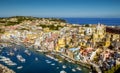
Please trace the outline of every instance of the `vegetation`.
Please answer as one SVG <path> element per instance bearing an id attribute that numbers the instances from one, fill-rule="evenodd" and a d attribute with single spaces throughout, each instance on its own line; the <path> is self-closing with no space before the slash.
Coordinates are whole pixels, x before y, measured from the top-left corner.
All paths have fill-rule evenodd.
<path id="1" fill-rule="evenodd" d="M 5 31 L 6 30 L 0 29 L 0 33 L 4 33 Z"/>
<path id="2" fill-rule="evenodd" d="M 119 68 L 120 70 L 120 65 L 117 65 L 115 66 L 110 69 L 106 71 L 103 72 L 105 73 L 118 73 L 116 72 Z"/>
<path id="3" fill-rule="evenodd" d="M 86 24 L 85 27 L 89 27 L 89 24 Z"/>
<path id="4" fill-rule="evenodd" d="M 49 18 L 50 21 L 54 21 L 61 22 L 67 22 L 63 19 L 59 19 L 55 18 Z"/>
<path id="5" fill-rule="evenodd" d="M 40 26 L 43 28 L 49 28 L 51 30 L 59 30 L 59 28 L 63 28 L 63 26 L 59 25 L 56 26 L 52 25 L 37 25 Z"/>
<path id="6" fill-rule="evenodd" d="M 6 23 L 5 26 L 9 26 L 19 24 L 19 22 L 12 22 L 10 21 Z"/>

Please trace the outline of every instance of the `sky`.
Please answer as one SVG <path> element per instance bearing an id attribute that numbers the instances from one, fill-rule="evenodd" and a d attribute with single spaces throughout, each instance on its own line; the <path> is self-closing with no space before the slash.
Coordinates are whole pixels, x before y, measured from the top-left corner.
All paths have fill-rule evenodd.
<path id="1" fill-rule="evenodd" d="M 86 17 L 90 18 L 88 17 L 98 18 L 102 17 L 103 18 L 120 18 L 120 0 L 0 0 L 0 17 L 17 16 L 27 16 L 44 17 L 85 17 L 86 19 Z"/>

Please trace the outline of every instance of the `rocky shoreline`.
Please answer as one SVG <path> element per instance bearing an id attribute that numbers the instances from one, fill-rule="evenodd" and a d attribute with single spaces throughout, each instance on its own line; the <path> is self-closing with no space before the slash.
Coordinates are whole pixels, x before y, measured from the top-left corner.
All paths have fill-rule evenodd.
<path id="1" fill-rule="evenodd" d="M 15 72 L 7 67 L 2 65 L 1 63 L 0 66 L 0 73 L 15 73 Z"/>

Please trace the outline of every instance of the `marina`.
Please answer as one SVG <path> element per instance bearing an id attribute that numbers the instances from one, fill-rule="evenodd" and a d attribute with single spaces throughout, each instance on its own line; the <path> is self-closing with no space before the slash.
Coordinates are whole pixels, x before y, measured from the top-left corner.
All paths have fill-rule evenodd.
<path id="1" fill-rule="evenodd" d="M 80 65 L 73 64 L 68 62 L 64 60 L 61 60 L 59 64 L 59 60 L 56 58 L 54 58 L 51 56 L 48 57 L 48 54 L 47 56 L 43 54 L 35 52 L 33 49 L 33 51 L 31 50 L 28 51 L 32 54 L 28 56 L 24 51 L 25 51 L 25 48 L 24 47 L 20 47 L 18 48 L 17 46 L 17 51 L 19 52 L 13 52 L 14 54 L 14 56 L 7 55 L 6 52 L 9 51 L 7 47 L 3 49 L 2 52 L 4 53 L 0 53 L 0 63 L 2 63 L 2 64 L 7 66 L 13 70 L 17 73 L 23 73 L 27 72 L 28 73 L 32 73 L 36 72 L 39 73 L 44 73 L 42 72 L 47 73 L 54 73 L 52 72 L 59 73 L 75 73 L 73 72 L 80 73 L 85 73 L 83 72 L 89 73 L 89 70 L 87 68 L 84 70 L 80 69 L 82 70 L 78 70 L 76 68 Z M 13 61 L 14 63 L 12 64 L 17 63 L 14 65 L 8 65 L 5 63 L 1 61 L 3 57 L 3 59 L 6 58 L 8 59 L 4 59 L 7 60 L 10 64 L 9 60 Z M 43 71 L 42 67 L 43 69 L 44 67 L 45 71 Z M 74 70 L 72 71 L 73 68 L 77 70 Z M 9 48 L 11 50 L 12 48 L 13 47 Z M 32 66 L 32 71 L 31 69 Z M 34 72 L 33 71 L 34 69 Z"/>

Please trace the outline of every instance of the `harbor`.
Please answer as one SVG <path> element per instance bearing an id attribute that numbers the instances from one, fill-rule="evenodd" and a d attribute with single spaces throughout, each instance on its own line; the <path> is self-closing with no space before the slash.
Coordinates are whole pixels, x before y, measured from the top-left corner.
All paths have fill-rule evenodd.
<path id="1" fill-rule="evenodd" d="M 35 73 L 33 72 L 42 73 L 47 73 L 47 72 L 51 73 L 55 72 L 56 73 L 63 73 L 61 72 L 66 73 L 89 73 L 90 71 L 89 69 L 79 65 L 75 64 L 72 63 L 67 61 L 68 60 L 64 60 L 64 59 L 59 57 L 58 59 L 58 57 L 56 58 L 48 54 L 43 54 L 39 52 L 35 52 L 37 51 L 30 49 L 32 50 L 28 50 L 29 53 L 31 53 L 31 55 L 26 54 L 25 49 L 26 51 L 26 48 L 22 46 L 13 46 L 9 47 L 9 50 L 8 49 L 8 47 L 5 47 L 3 48 L 1 54 L 0 52 L 0 63 L 15 71 L 17 73 Z M 4 61 L 4 57 L 6 61 L 6 58 L 9 64 L 9 60 L 15 63 L 15 65 L 11 65 L 7 64 L 3 61 L 1 61 L 3 59 Z M 7 53 L 11 53 L 9 51 L 10 50 L 12 49 L 12 52 L 15 54 L 12 56 L 7 54 Z M 17 48 L 17 50 L 14 50 L 14 48 Z M 51 54 L 53 54 L 52 52 Z M 24 60 L 26 61 L 23 61 Z M 43 70 L 44 69 L 46 70 Z"/>

